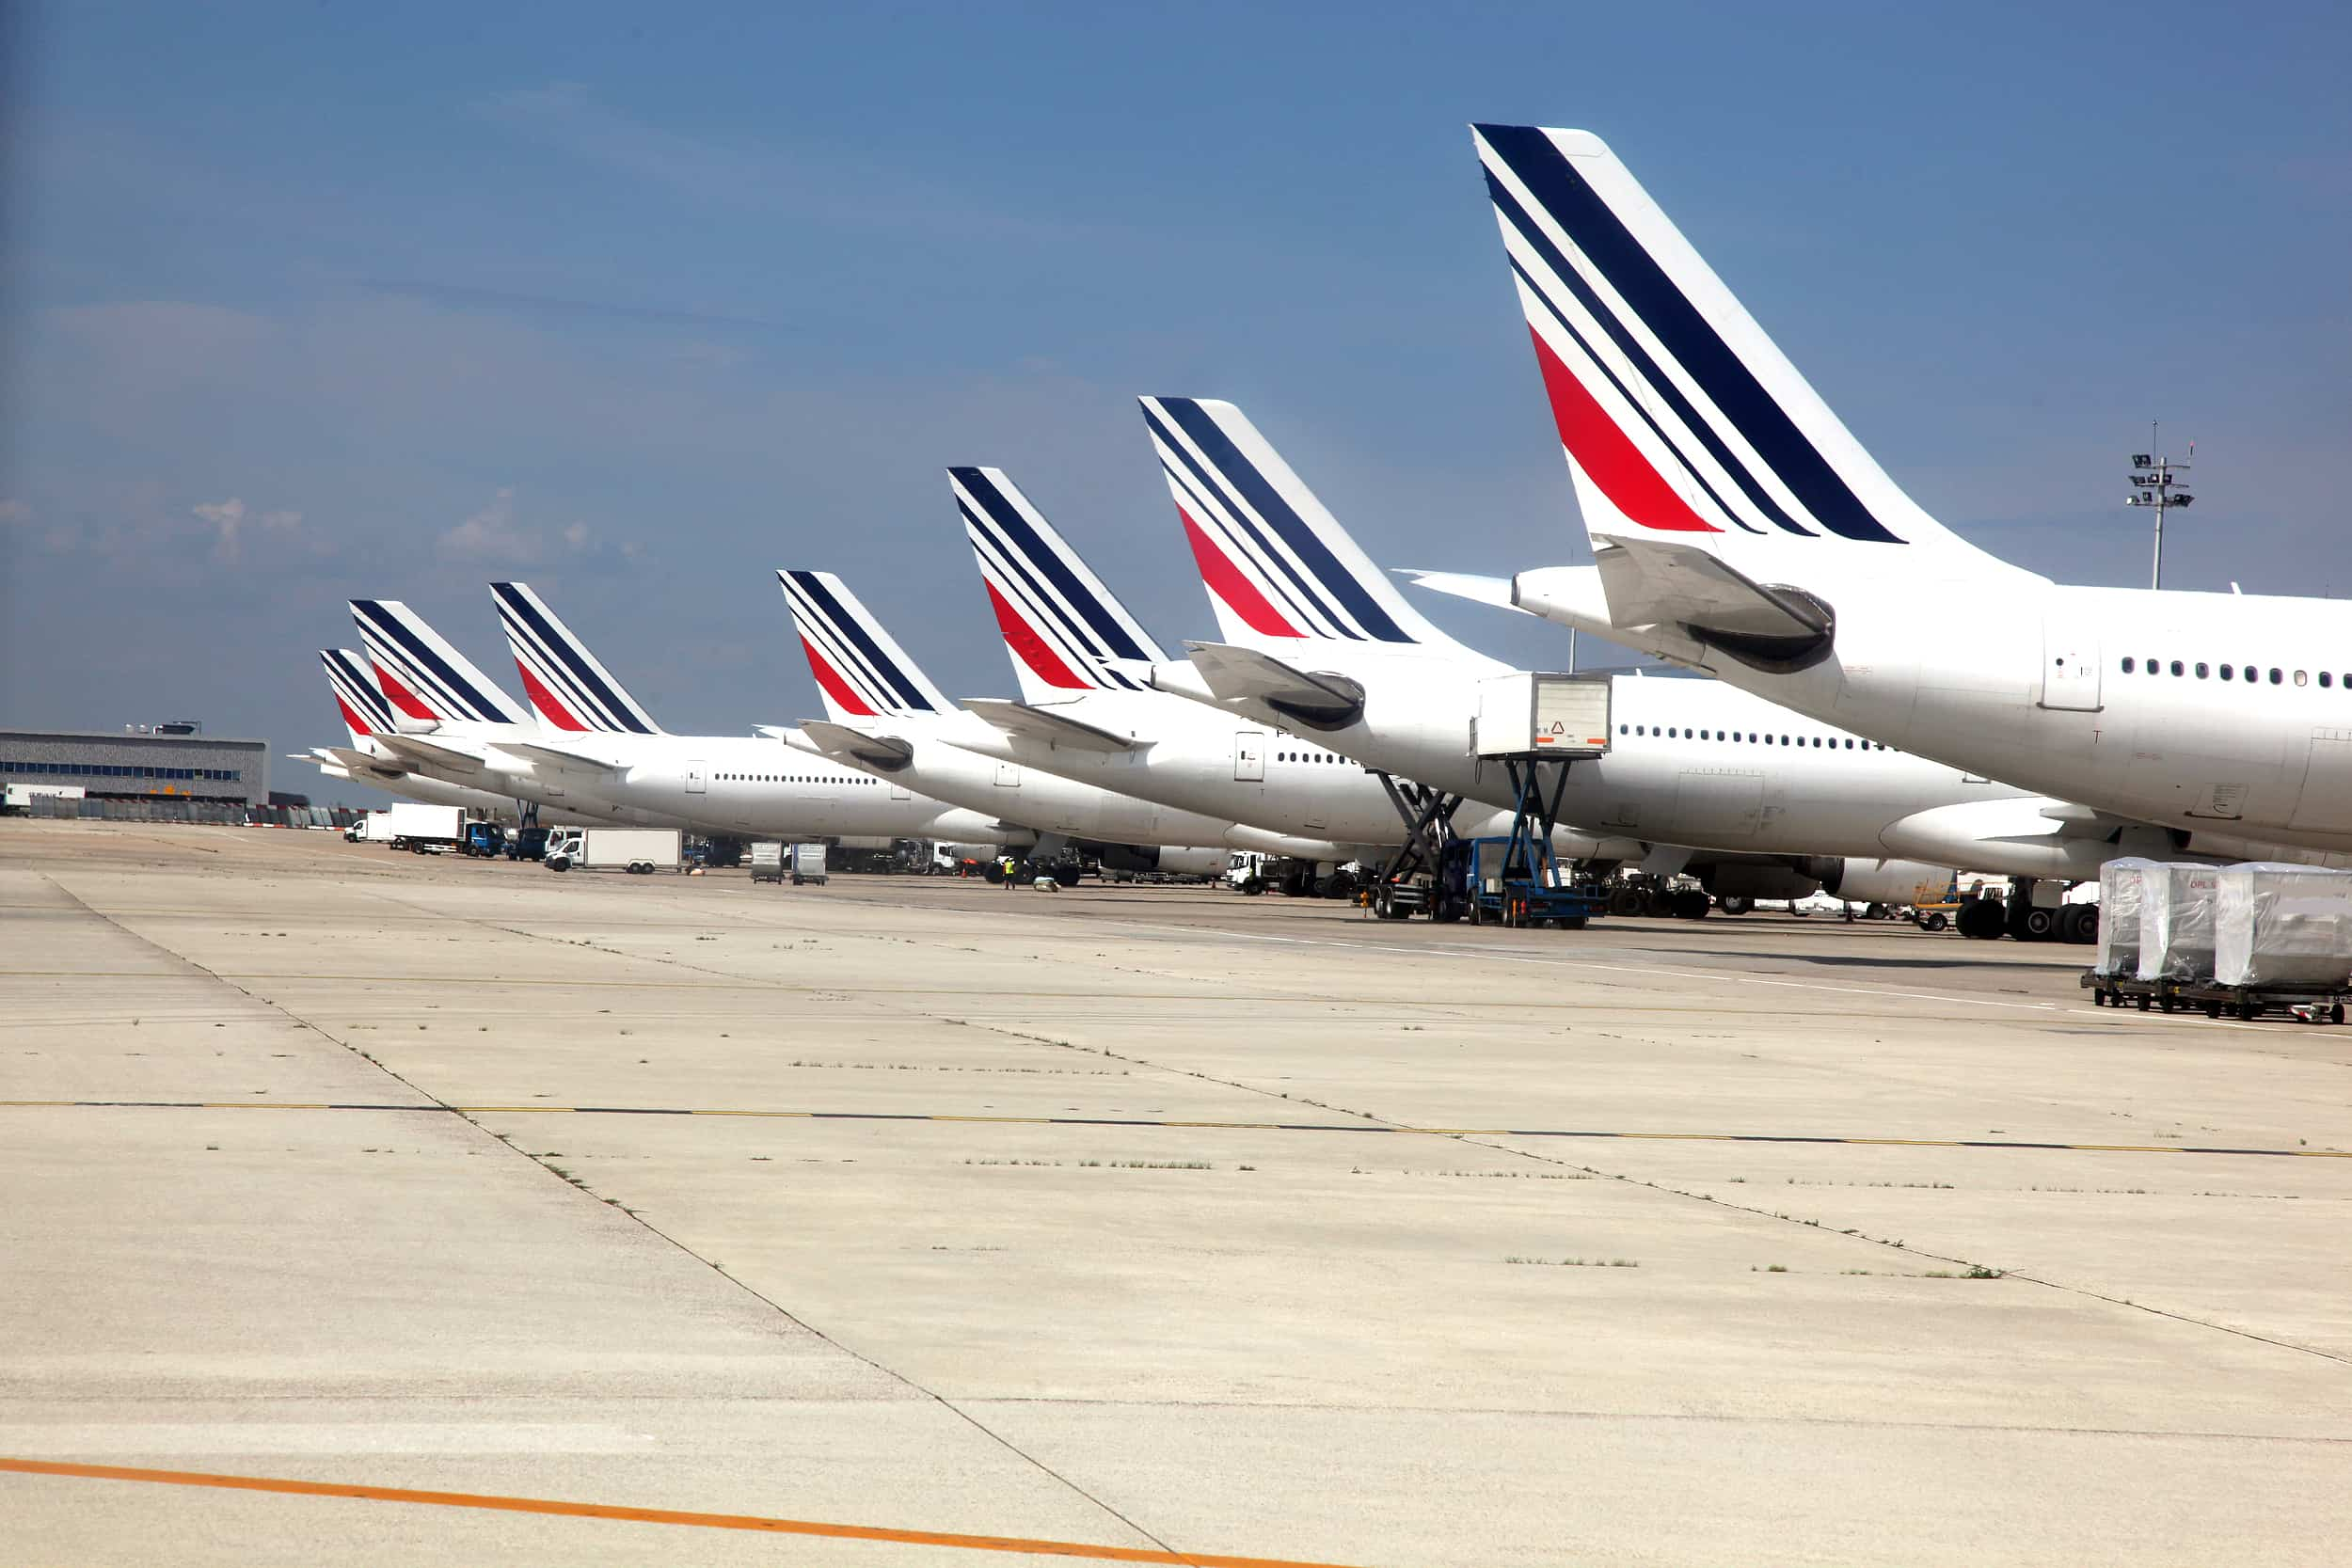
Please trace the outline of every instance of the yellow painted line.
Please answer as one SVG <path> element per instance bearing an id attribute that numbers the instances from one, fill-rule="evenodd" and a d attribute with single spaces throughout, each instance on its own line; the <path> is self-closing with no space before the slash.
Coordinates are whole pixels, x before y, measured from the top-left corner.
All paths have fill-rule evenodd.
<path id="1" fill-rule="evenodd" d="M 648 1508 L 213 1473 L 176 1471 L 0 1457 L 0 1472 L 318 1497 L 862 1541 L 1122 1562 L 1177 1565 L 1181 1568 L 1345 1568 L 1339 1564 L 1056 1541 Z"/>
<path id="2" fill-rule="evenodd" d="M 377 1102 L 167 1101 L 48 1100 L 0 1100 L 0 1109 L 264 1110 L 455 1114 L 460 1116 L 559 1115 L 647 1117 L 701 1117 L 1086 1128 L 1251 1131 L 1446 1137 L 1496 1137 L 1609 1141 L 1708 1142 L 1747 1145 L 1822 1146 L 2352 1159 L 2352 1150 L 2162 1144 L 2134 1145 L 2009 1139 L 1921 1138 L 1795 1133 L 1490 1127 L 1432 1127 L 1374 1122 L 1282 1122 L 1101 1117 L 605 1105 L 486 1105 Z"/>

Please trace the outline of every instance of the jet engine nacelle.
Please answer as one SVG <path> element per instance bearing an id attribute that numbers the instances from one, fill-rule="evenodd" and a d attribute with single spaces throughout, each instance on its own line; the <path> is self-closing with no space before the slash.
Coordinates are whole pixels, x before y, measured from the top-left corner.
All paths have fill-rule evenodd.
<path id="1" fill-rule="evenodd" d="M 1693 873 L 1708 893 L 1718 897 L 1739 897 L 1756 900 L 1801 899 L 1811 895 L 1822 886 L 1820 878 L 1792 864 L 1759 862 L 1720 862 L 1702 865 Z"/>
<path id="2" fill-rule="evenodd" d="M 1851 904 L 1912 905 L 1940 899 L 1952 886 L 1955 875 L 1952 868 L 1906 860 L 1887 859 L 1870 860 L 1851 857 L 1807 863 L 1821 871 L 1821 890 Z"/>
<path id="3" fill-rule="evenodd" d="M 1230 851 L 1221 847 L 1143 846 L 1089 843 L 1104 870 L 1124 873 L 1160 872 L 1182 875 L 1216 875 L 1227 867 Z"/>

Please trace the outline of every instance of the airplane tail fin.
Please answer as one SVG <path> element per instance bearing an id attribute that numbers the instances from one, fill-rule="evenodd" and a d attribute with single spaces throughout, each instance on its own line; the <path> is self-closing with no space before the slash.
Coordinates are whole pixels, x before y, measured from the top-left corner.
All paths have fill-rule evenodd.
<path id="1" fill-rule="evenodd" d="M 946 714 L 953 706 L 836 575 L 828 573 L 780 569 L 777 575 L 810 666 L 831 718 L 836 721 L 890 715 Z"/>
<path id="2" fill-rule="evenodd" d="M 651 735 L 664 733 L 646 711 L 526 583 L 495 581 L 490 587 L 504 632 L 532 707 L 542 723 L 562 731 Z"/>
<path id="3" fill-rule="evenodd" d="M 1236 405 L 1220 401 L 1152 397 L 1140 400 L 1147 426 L 1226 641 L 1276 650 L 1308 640 L 1454 649 L 1459 645 L 1420 616 Z"/>
<path id="4" fill-rule="evenodd" d="M 368 673 L 361 654 L 344 648 L 319 651 L 326 675 L 354 747 L 363 750 L 370 736 L 394 732 L 394 719 L 389 704 Z"/>
<path id="5" fill-rule="evenodd" d="M 399 718 L 421 721 L 460 721 L 530 725 L 530 716 L 403 602 L 389 600 L 351 600 L 350 604 L 379 688 Z"/>
<path id="6" fill-rule="evenodd" d="M 1585 525 L 1597 552 L 1622 541 L 1695 546 L 1760 579 L 1817 586 L 1865 571 L 1879 575 L 1901 560 L 1946 576 L 2016 572 L 1933 520 L 1878 466 L 1601 140 L 1586 132 L 1479 124 L 1473 136 Z"/>
<path id="7" fill-rule="evenodd" d="M 1089 689 L 1143 690 L 1143 684 L 1116 666 L 1114 660 L 1163 661 L 1167 657 L 1141 626 L 1001 469 L 967 467 L 949 469 L 951 483 L 992 606 L 1025 701 L 1040 702 Z"/>

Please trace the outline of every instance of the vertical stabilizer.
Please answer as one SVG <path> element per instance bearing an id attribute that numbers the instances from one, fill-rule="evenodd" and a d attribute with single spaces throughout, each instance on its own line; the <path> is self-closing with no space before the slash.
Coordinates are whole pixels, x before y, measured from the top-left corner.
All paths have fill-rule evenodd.
<path id="1" fill-rule="evenodd" d="M 1025 700 L 1033 703 L 1069 697 L 1083 690 L 1142 690 L 1142 683 L 1123 673 L 1113 661 L 1160 662 L 1167 657 L 1144 628 L 1002 470 L 984 467 L 951 467 L 951 484 L 993 612 Z"/>
<path id="2" fill-rule="evenodd" d="M 1714 553 L 1753 579 L 1820 586 L 1842 579 L 1883 580 L 1886 572 L 2025 576 L 1938 524 L 1880 467 L 1600 139 L 1580 131 L 1481 124 L 1473 136 L 1561 442 L 1594 546 L 1669 543 Z"/>
<path id="3" fill-rule="evenodd" d="M 531 725 L 530 716 L 403 602 L 388 600 L 354 600 L 349 602 L 380 689 L 400 720 L 426 722 L 457 721 Z"/>
<path id="4" fill-rule="evenodd" d="M 354 746 L 364 751 L 371 736 L 394 732 L 395 726 L 391 708 L 365 666 L 363 656 L 352 650 L 329 649 L 319 653 L 339 708 Z"/>
<path id="5" fill-rule="evenodd" d="M 1422 618 L 1235 404 L 1180 397 L 1140 400 L 1149 431 L 1200 572 L 1227 641 L 1271 650 L 1295 646 L 1302 639 L 1454 650 L 1457 643 Z"/>
<path id="6" fill-rule="evenodd" d="M 778 578 L 830 718 L 840 721 L 893 715 L 946 714 L 953 706 L 837 577 L 829 573 L 779 568 Z"/>
<path id="7" fill-rule="evenodd" d="M 663 733 L 652 717 L 526 583 L 500 581 L 489 586 L 531 706 L 542 723 L 562 731 L 649 735 Z"/>

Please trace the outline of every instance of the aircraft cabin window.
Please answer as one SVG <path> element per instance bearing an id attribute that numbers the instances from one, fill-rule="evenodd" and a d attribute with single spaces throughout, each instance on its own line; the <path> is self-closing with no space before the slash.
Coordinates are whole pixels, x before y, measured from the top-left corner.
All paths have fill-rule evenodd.
<path id="1" fill-rule="evenodd" d="M 2145 673 L 2153 675 L 2160 673 L 2159 661 L 2152 657 L 2145 661 Z"/>
<path id="2" fill-rule="evenodd" d="M 2281 672 L 2278 667 L 2273 667 L 2268 671 L 2269 683 L 2275 686 L 2281 684 Z"/>
<path id="3" fill-rule="evenodd" d="M 2220 678 L 2226 681 L 2233 678 L 2233 666 L 2228 663 L 2223 663 L 2218 668 L 2218 673 Z"/>
<path id="4" fill-rule="evenodd" d="M 2183 661 L 2176 659 L 2169 662 L 2169 673 L 2176 677 L 2181 676 L 2184 673 L 2184 666 Z"/>
<path id="5" fill-rule="evenodd" d="M 2194 672 L 2197 678 L 2201 679 L 2207 678 L 2209 674 L 2209 667 L 2205 662 L 2200 661 L 2194 667 Z"/>
<path id="6" fill-rule="evenodd" d="M 2121 672 L 2127 674 L 2135 673 L 2136 662 L 2133 657 L 2125 656 L 2121 662 Z"/>
<path id="7" fill-rule="evenodd" d="M 2319 674 L 2319 683 L 2322 688 L 2328 688 L 2332 686 L 2333 681 L 2332 673 L 2323 671 Z"/>
<path id="8" fill-rule="evenodd" d="M 2294 684 L 2301 688 L 2307 684 L 2307 673 L 2297 669 L 2293 675 Z"/>

